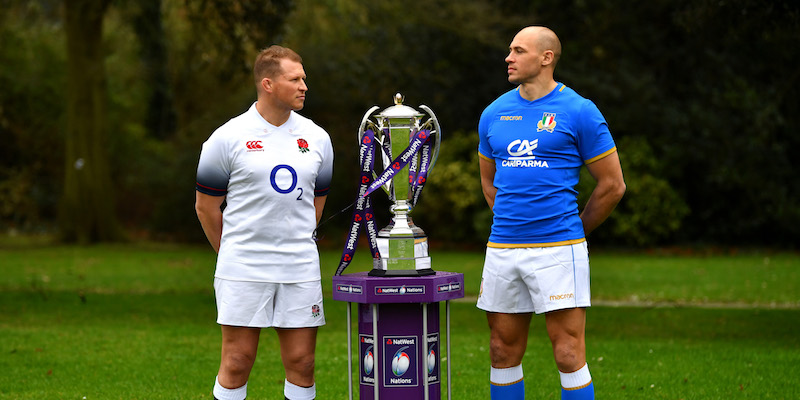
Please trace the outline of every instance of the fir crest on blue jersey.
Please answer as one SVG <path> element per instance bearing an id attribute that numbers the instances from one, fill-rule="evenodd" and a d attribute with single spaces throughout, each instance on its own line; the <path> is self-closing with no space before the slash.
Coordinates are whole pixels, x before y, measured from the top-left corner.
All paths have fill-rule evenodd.
<path id="1" fill-rule="evenodd" d="M 553 132 L 557 123 L 555 119 L 556 115 L 555 113 L 550 113 L 544 112 L 541 120 L 537 124 L 537 132 L 545 130 L 551 133 Z"/>

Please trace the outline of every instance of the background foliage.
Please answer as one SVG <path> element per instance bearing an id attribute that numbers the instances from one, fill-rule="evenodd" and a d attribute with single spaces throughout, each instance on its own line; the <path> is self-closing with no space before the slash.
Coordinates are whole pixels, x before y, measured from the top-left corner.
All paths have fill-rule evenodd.
<path id="1" fill-rule="evenodd" d="M 116 214 L 128 237 L 204 241 L 193 211 L 193 181 L 200 145 L 216 127 L 245 110 L 254 99 L 250 68 L 255 51 L 274 42 L 295 48 L 303 56 L 310 90 L 304 113 L 331 132 L 336 152 L 334 189 L 329 197 L 326 219 L 351 203 L 356 195 L 356 130 L 363 113 L 373 105 L 388 106 L 395 91 L 403 93 L 409 106 L 428 105 L 437 113 L 445 133 L 442 153 L 413 218 L 436 242 L 478 246 L 486 241 L 490 218 L 479 187 L 475 149 L 477 119 L 485 105 L 511 87 L 505 79 L 505 51 L 515 32 L 527 25 L 544 24 L 558 32 L 565 49 L 555 77 L 597 103 L 607 119 L 619 147 L 629 191 L 610 220 L 592 236 L 593 243 L 624 246 L 688 244 L 795 246 L 800 232 L 800 183 L 792 166 L 800 140 L 791 128 L 798 125 L 800 73 L 794 65 L 799 58 L 800 5 L 786 0 L 766 3 L 749 0 L 649 1 L 555 1 L 434 0 L 409 2 L 340 0 L 315 1 L 195 0 L 141 2 L 114 0 L 105 12 L 102 49 L 105 56 L 108 148 Z M 13 232 L 56 232 L 64 179 L 67 109 L 67 58 L 62 2 L 57 0 L 2 0 L 0 10 L 0 182 L 0 229 Z M 350 212 L 344 212 L 323 226 L 324 243 L 339 247 Z M 593 184 L 588 174 L 581 182 L 581 205 Z"/>

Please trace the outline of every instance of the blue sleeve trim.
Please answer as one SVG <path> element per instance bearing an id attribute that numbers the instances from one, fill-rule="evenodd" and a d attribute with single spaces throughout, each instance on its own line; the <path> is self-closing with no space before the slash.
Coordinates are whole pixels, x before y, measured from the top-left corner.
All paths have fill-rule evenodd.
<path id="1" fill-rule="evenodd" d="M 215 196 L 224 196 L 227 194 L 227 190 L 217 189 L 201 185 L 202 184 L 196 183 L 196 189 L 197 191 L 208 195 Z"/>

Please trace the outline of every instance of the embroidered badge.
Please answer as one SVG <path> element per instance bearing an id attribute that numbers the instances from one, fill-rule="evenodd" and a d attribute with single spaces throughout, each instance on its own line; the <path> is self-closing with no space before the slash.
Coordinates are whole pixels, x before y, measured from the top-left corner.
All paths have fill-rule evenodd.
<path id="1" fill-rule="evenodd" d="M 320 309 L 319 305 L 316 305 L 316 304 L 311 307 L 311 312 L 313 317 L 318 317 L 320 314 Z"/>
<path id="2" fill-rule="evenodd" d="M 541 120 L 537 124 L 537 132 L 545 130 L 551 133 L 553 132 L 556 125 L 555 116 L 557 115 L 554 113 L 548 113 L 544 112 Z"/>
<path id="3" fill-rule="evenodd" d="M 301 138 L 297 140 L 299 150 L 301 153 L 305 153 L 309 151 L 308 144 L 306 140 Z"/>

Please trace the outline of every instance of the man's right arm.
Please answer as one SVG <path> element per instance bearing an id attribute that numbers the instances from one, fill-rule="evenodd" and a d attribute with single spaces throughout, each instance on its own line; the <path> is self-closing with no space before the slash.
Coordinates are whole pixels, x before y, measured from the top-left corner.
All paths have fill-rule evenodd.
<path id="1" fill-rule="evenodd" d="M 195 207 L 197 215 L 206 236 L 213 248 L 218 254 L 220 246 L 223 221 L 222 216 L 221 205 L 227 196 L 212 196 L 196 191 L 196 200 Z"/>

